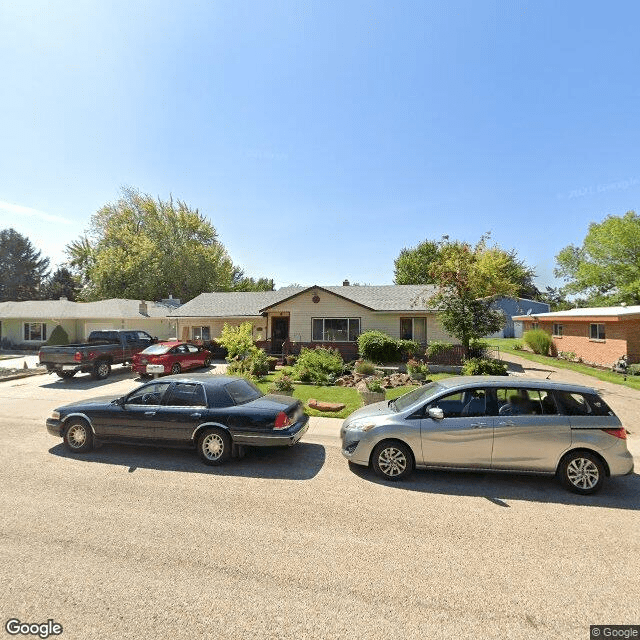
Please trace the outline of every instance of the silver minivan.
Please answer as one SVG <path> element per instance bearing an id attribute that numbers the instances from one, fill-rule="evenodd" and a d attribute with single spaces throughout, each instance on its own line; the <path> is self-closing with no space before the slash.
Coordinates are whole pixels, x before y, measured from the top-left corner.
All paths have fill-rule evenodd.
<path id="1" fill-rule="evenodd" d="M 568 489 L 581 494 L 590 494 L 599 491 L 606 477 L 633 473 L 633 458 L 626 445 L 626 431 L 618 418 L 593 388 L 542 380 L 507 377 L 474 376 L 448 378 L 422 386 L 394 400 L 368 405 L 351 414 L 344 422 L 341 429 L 342 454 L 352 463 L 372 467 L 376 474 L 388 480 L 397 480 L 408 476 L 414 468 L 446 468 L 555 474 Z"/>

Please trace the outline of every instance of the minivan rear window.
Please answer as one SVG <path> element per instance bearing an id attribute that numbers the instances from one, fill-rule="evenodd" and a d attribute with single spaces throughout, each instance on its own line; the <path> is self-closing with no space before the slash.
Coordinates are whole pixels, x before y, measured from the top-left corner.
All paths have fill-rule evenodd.
<path id="1" fill-rule="evenodd" d="M 611 416 L 615 415 L 614 413 L 604 401 L 601 397 L 596 394 L 585 394 L 573 392 L 561 391 L 557 391 L 557 397 L 562 413 L 567 415 L 582 416 Z"/>

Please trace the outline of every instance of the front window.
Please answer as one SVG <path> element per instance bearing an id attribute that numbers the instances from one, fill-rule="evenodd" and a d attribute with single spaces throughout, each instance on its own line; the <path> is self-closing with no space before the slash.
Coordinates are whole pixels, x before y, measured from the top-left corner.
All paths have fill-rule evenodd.
<path id="1" fill-rule="evenodd" d="M 312 340 L 315 342 L 355 342 L 360 333 L 360 318 L 314 318 L 312 321 Z"/>
<path id="2" fill-rule="evenodd" d="M 605 324 L 594 324 L 596 323 L 590 325 L 590 339 L 597 340 L 605 340 Z"/>
<path id="3" fill-rule="evenodd" d="M 401 339 L 410 340 L 414 340 L 422 344 L 426 344 L 427 340 L 426 325 L 426 318 L 400 318 L 400 335 Z"/>
<path id="4" fill-rule="evenodd" d="M 193 326 L 192 329 L 192 336 L 193 340 L 200 341 L 210 341 L 210 326 Z"/>
<path id="5" fill-rule="evenodd" d="M 553 335 L 559 337 L 563 336 L 563 326 L 562 324 L 554 323 L 553 326 Z"/>
<path id="6" fill-rule="evenodd" d="M 169 382 L 158 382 L 143 386 L 133 391 L 126 399 L 126 404 L 139 405 L 160 405 L 164 395 L 171 383 Z"/>
<path id="7" fill-rule="evenodd" d="M 47 340 L 46 323 L 24 323 L 24 337 L 25 341 L 36 341 L 43 342 Z"/>
<path id="8" fill-rule="evenodd" d="M 478 417 L 487 415 L 487 392 L 483 389 L 475 388 L 452 393 L 440 398 L 428 406 L 431 408 L 440 408 L 443 412 L 445 418 L 474 417 Z"/>

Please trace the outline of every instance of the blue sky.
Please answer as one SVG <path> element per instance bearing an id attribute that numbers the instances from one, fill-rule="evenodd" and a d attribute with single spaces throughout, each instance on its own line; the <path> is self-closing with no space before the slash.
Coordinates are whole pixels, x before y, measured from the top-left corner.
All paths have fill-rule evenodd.
<path id="1" fill-rule="evenodd" d="M 566 244 L 582 242 L 590 222 L 640 209 L 640 37 L 640 4 L 633 2 L 550 1 L 516 2 L 480 0 L 429 2 L 223 0 L 214 2 L 4 0 L 0 5 L 0 74 L 3 84 L 0 115 L 0 228 L 12 226 L 25 235 L 55 263 L 64 261 L 63 246 L 83 233 L 91 215 L 105 203 L 116 200 L 123 184 L 166 199 L 171 193 L 210 218 L 234 262 L 249 275 L 274 277 L 277 287 L 289 284 L 393 283 L 393 262 L 402 248 L 443 236 L 474 242 L 488 230 L 496 242 L 536 268 L 541 285 L 553 283 L 554 257 Z"/>

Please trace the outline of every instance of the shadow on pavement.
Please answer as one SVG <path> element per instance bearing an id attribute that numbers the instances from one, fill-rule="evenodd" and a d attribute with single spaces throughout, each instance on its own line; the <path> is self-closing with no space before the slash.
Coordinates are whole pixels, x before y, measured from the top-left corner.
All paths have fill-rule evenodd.
<path id="1" fill-rule="evenodd" d="M 583 496 L 569 492 L 552 476 L 545 476 L 505 473 L 467 472 L 436 470 L 416 470 L 407 480 L 394 482 L 383 480 L 374 475 L 372 470 L 361 466 L 349 465 L 353 474 L 367 481 L 400 490 L 454 496 L 482 497 L 499 506 L 508 508 L 511 500 L 631 510 L 640 510 L 640 475 L 634 474 L 606 479 L 601 492 L 590 496 Z"/>
<path id="2" fill-rule="evenodd" d="M 44 388 L 58 389 L 63 388 L 85 390 L 107 386 L 112 383 L 128 378 L 133 380 L 137 374 L 131 371 L 129 367 L 114 366 L 111 371 L 109 377 L 103 380 L 96 380 L 92 378 L 90 373 L 79 373 L 70 379 L 60 378 L 55 374 L 46 374 L 51 376 L 50 380 L 40 386 Z"/>
<path id="3" fill-rule="evenodd" d="M 268 479 L 309 480 L 317 475 L 323 466 L 326 458 L 325 448 L 321 445 L 303 442 L 290 447 L 279 447 L 247 448 L 245 457 L 238 459 L 233 459 L 221 466 L 207 466 L 199 459 L 195 450 L 190 450 L 131 445 L 105 444 L 95 450 L 85 454 L 73 454 L 67 451 L 61 443 L 48 450 L 52 455 L 80 462 L 107 464 L 128 467 L 131 474 L 138 469 L 153 469 L 163 471 L 176 471 L 217 476 L 248 477 Z"/>

